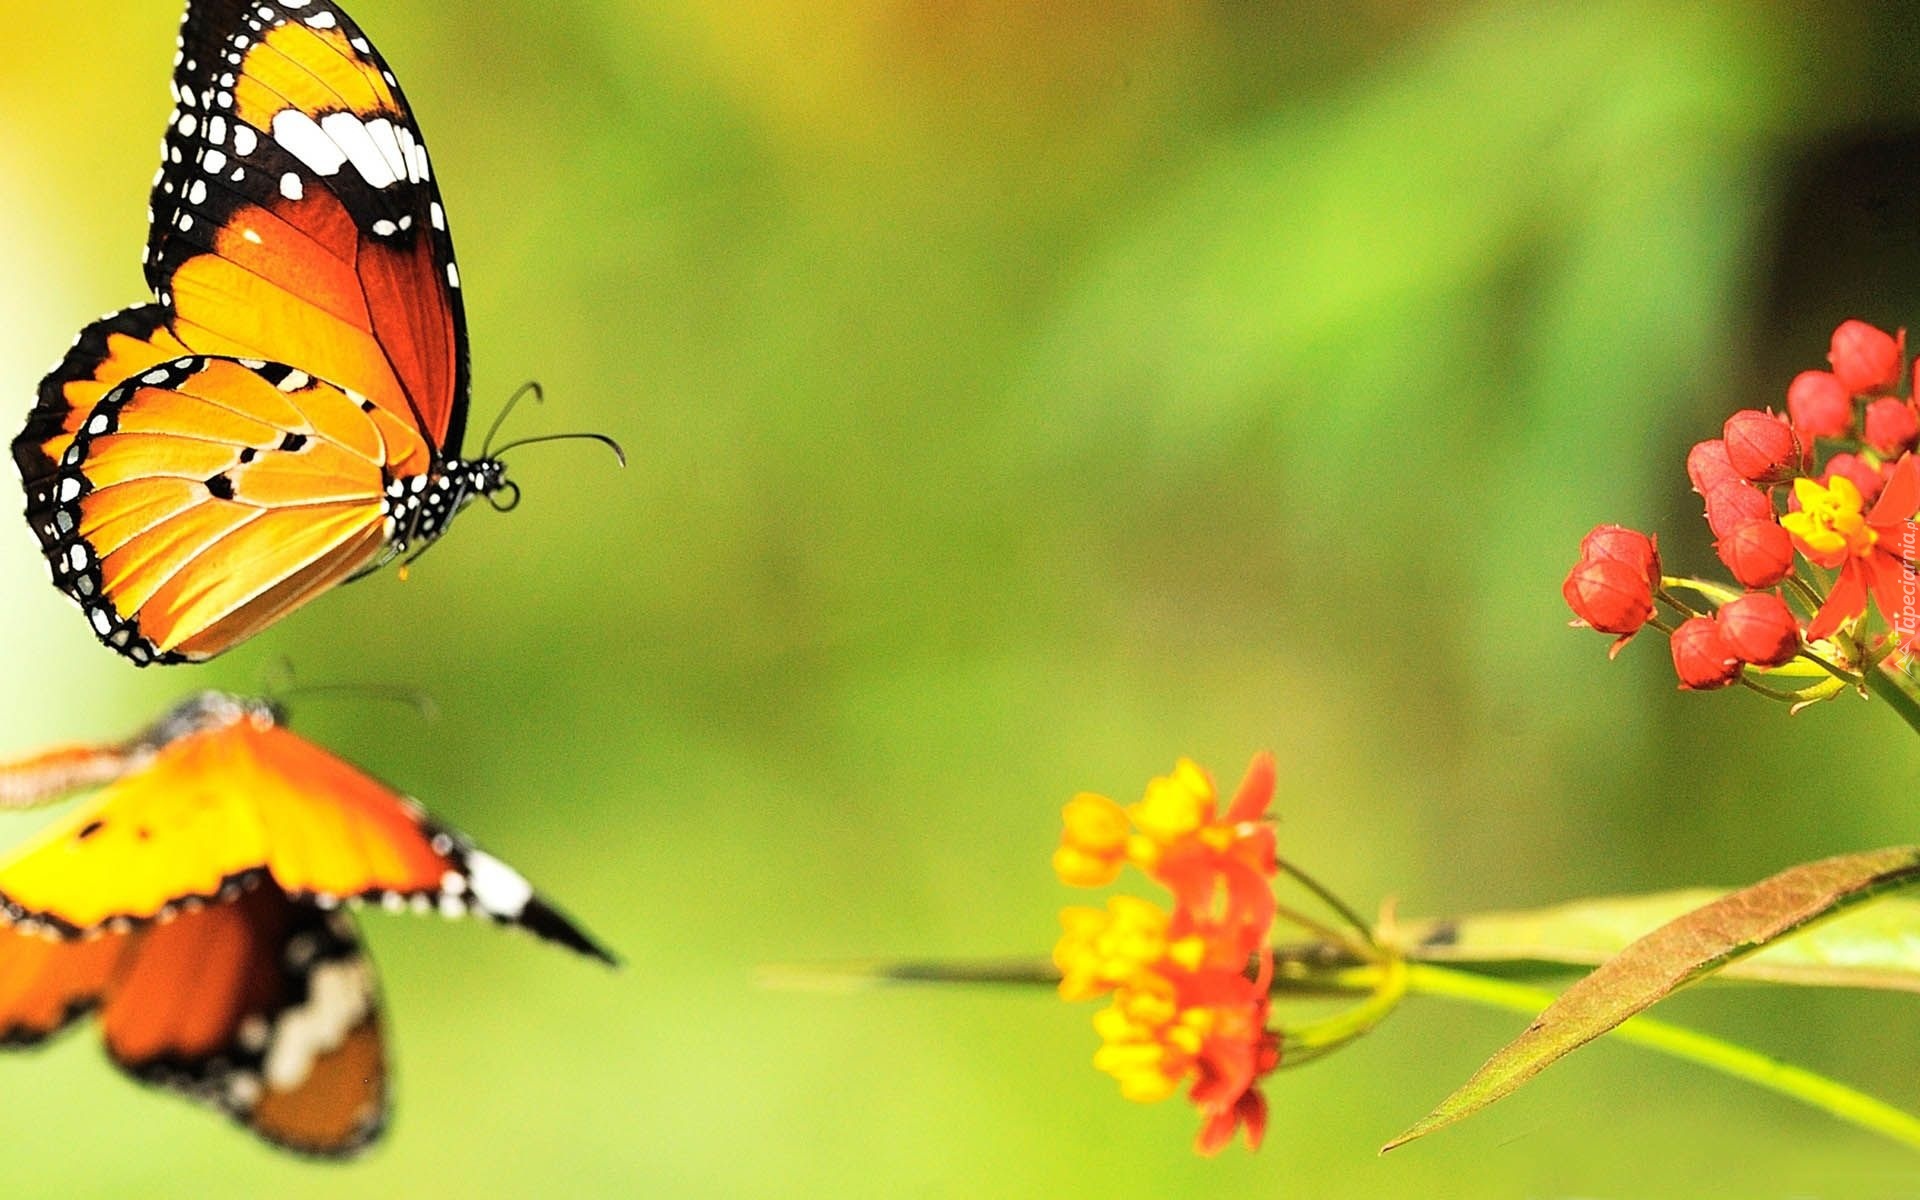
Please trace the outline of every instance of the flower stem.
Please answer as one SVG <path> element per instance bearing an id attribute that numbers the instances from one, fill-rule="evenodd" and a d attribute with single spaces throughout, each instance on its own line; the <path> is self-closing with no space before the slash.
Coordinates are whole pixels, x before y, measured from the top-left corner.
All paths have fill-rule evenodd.
<path id="1" fill-rule="evenodd" d="M 1369 1032 L 1396 1009 L 1408 992 L 1409 964 L 1395 955 L 1377 966 L 1344 970 L 1335 976 L 1335 985 L 1369 989 L 1371 993 L 1367 1000 L 1346 1011 L 1321 1020 L 1283 1027 L 1284 1045 L 1289 1052 L 1304 1052 L 1308 1062 L 1321 1052 L 1343 1045 Z"/>
<path id="2" fill-rule="evenodd" d="M 1866 668 L 1863 673 L 1866 686 L 1892 709 L 1918 733 L 1920 733 L 1920 701 L 1892 677 L 1892 673 L 1877 666 Z"/>
<path id="3" fill-rule="evenodd" d="M 1319 899 L 1351 926 L 1370 945 L 1376 944 L 1374 929 L 1348 905 L 1327 887 L 1285 859 L 1275 859 L 1279 870 L 1294 879 Z"/>
<path id="4" fill-rule="evenodd" d="M 1883 1101 L 1812 1072 L 1704 1034 L 1646 1016 L 1636 1016 L 1611 1029 L 1609 1036 L 1659 1051 L 1800 1102 L 1858 1127 L 1920 1151 L 1920 1119 Z M 1536 1016 L 1557 998 L 1554 992 L 1467 972 L 1415 963 L 1407 965 L 1407 992 L 1454 999 Z"/>
<path id="5" fill-rule="evenodd" d="M 1801 599 L 1810 615 L 1817 613 L 1824 603 L 1824 598 L 1797 574 L 1789 574 L 1784 581 L 1790 590 Z"/>
<path id="6" fill-rule="evenodd" d="M 1294 925 L 1303 931 L 1324 941 L 1340 947 L 1359 961 L 1378 961 L 1380 954 L 1370 939 L 1358 939 L 1344 931 L 1335 929 L 1288 906 L 1276 904 L 1276 915 L 1278 919 Z"/>
<path id="7" fill-rule="evenodd" d="M 1669 591 L 1682 589 L 1692 591 L 1700 595 L 1716 606 L 1729 602 L 1741 595 L 1739 591 L 1708 581 L 1687 577 L 1663 576 L 1658 589 L 1669 603 L 1694 615 L 1691 608 L 1668 595 Z"/>

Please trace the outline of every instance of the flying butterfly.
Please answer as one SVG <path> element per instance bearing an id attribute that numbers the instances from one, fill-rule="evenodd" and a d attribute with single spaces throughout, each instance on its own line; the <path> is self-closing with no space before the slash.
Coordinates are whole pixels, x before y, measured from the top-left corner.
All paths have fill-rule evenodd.
<path id="1" fill-rule="evenodd" d="M 537 895 L 521 875 L 450 829 L 433 824 L 413 802 L 283 728 L 272 704 L 207 692 L 186 702 L 141 735 L 113 746 L 68 748 L 0 767 L 0 798 L 13 807 L 42 803 L 111 779 L 103 791 L 0 863 L 0 1046 L 33 1046 L 96 1010 L 110 1056 L 130 1075 L 217 1107 L 274 1145 L 337 1158 L 365 1148 L 384 1129 L 388 1100 L 377 987 L 344 904 L 374 900 L 387 908 L 485 916 L 611 964 L 612 956 Z"/>
<path id="2" fill-rule="evenodd" d="M 496 450 L 461 458 L 469 395 L 469 353 L 458 267 L 426 146 L 395 76 L 370 41 L 332 0 L 188 0 L 172 87 L 175 103 L 151 196 L 145 275 L 156 299 L 91 324 L 39 387 L 38 402 L 12 449 L 27 495 L 27 515 L 59 587 L 80 606 L 99 639 L 138 665 L 201 661 L 232 647 L 332 587 L 433 542 L 463 508 L 479 497 L 504 510 L 519 500 Z"/>

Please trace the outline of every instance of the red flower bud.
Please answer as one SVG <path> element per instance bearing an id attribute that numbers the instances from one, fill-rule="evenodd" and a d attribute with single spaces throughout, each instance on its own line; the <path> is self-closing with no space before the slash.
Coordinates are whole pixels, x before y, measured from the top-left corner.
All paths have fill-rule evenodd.
<path id="1" fill-rule="evenodd" d="M 1577 617 L 1595 630 L 1625 636 L 1637 632 L 1653 615 L 1652 590 L 1644 571 L 1616 560 L 1582 560 L 1573 568 L 1563 585 L 1563 596 Z"/>
<path id="2" fill-rule="evenodd" d="M 1661 572 L 1656 540 L 1646 534 L 1616 525 L 1602 525 L 1592 530 L 1581 542 L 1581 561 L 1612 561 L 1619 562 L 1645 575 L 1650 589 L 1659 587 Z"/>
<path id="3" fill-rule="evenodd" d="M 1803 450 L 1800 440 L 1785 420 L 1770 413 L 1749 409 L 1736 412 L 1723 425 L 1723 440 L 1730 465 L 1743 478 L 1754 483 L 1770 485 L 1784 482 L 1794 477 L 1805 464 Z"/>
<path id="4" fill-rule="evenodd" d="M 1904 352 L 1904 329 L 1898 338 L 1862 321 L 1848 320 L 1840 325 L 1832 336 L 1828 359 L 1839 382 L 1851 394 L 1885 391 L 1894 387 L 1902 375 Z"/>
<path id="5" fill-rule="evenodd" d="M 1866 460 L 1850 453 L 1838 453 L 1831 456 L 1826 463 L 1827 474 L 1822 481 L 1825 486 L 1834 475 L 1844 476 L 1854 483 L 1861 493 L 1864 505 L 1870 509 L 1885 485 L 1884 472 Z"/>
<path id="6" fill-rule="evenodd" d="M 1790 534 L 1772 519 L 1746 521 L 1717 542 L 1715 548 L 1722 561 L 1737 580 L 1748 588 L 1766 588 L 1778 583 L 1792 572 L 1793 548 Z"/>
<path id="7" fill-rule="evenodd" d="M 1749 484 L 1736 480 L 1721 484 L 1705 494 L 1707 520 L 1716 537 L 1724 538 L 1743 525 L 1754 521 L 1774 519 L 1774 510 L 1767 494 Z"/>
<path id="8" fill-rule="evenodd" d="M 1743 482 L 1743 478 L 1731 463 L 1725 442 L 1719 438 L 1694 444 L 1687 457 L 1687 471 L 1695 491 L 1705 497 L 1722 484 Z"/>
<path id="9" fill-rule="evenodd" d="M 1920 431 L 1920 422 L 1909 403 L 1893 397 L 1884 397 L 1870 402 L 1865 409 L 1865 442 L 1885 458 L 1894 458 L 1912 447 Z"/>
<path id="10" fill-rule="evenodd" d="M 1800 627 L 1791 609 L 1779 596 L 1770 592 L 1751 592 L 1722 606 L 1714 618 L 1728 647 L 1743 662 L 1762 667 L 1780 666 L 1792 659 L 1800 648 Z"/>
<path id="11" fill-rule="evenodd" d="M 1671 640 L 1672 659 L 1682 688 L 1688 690 L 1710 690 L 1728 686 L 1739 676 L 1741 663 L 1713 618 L 1695 617 L 1684 622 L 1675 630 Z"/>
<path id="12" fill-rule="evenodd" d="M 1853 402 L 1847 390 L 1832 373 L 1821 371 L 1804 371 L 1793 380 L 1787 391 L 1787 405 L 1790 419 L 1804 441 L 1818 437 L 1841 438 L 1851 433 L 1854 415 Z"/>

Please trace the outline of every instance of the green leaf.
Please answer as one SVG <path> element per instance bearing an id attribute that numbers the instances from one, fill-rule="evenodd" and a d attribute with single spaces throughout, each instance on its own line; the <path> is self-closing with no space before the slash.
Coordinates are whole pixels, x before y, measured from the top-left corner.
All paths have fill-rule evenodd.
<path id="1" fill-rule="evenodd" d="M 1827 917 L 1879 890 L 1920 877 L 1920 847 L 1902 846 L 1801 864 L 1679 916 L 1637 940 L 1562 993 L 1519 1037 L 1496 1053 L 1472 1077 L 1427 1116 L 1383 1147 L 1387 1151 L 1462 1119 L 1504 1097 L 1567 1054 L 1607 1032 L 1673 992 L 1814 921 Z"/>
<path id="2" fill-rule="evenodd" d="M 1409 959 L 1472 966 L 1547 964 L 1595 967 L 1659 927 L 1726 894 L 1723 889 L 1697 888 L 1651 894 L 1590 898 L 1537 909 L 1488 913 L 1402 923 L 1393 933 Z M 1729 962 L 1714 975 L 1717 980 L 1920 992 L 1920 900 L 1891 896 L 1845 910 L 1828 920 L 1767 944 L 1745 957 Z"/>

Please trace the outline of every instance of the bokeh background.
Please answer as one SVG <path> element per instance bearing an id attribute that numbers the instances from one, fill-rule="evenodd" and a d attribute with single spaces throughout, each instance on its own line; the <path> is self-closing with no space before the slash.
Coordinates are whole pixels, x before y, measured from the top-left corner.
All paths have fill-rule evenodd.
<path id="1" fill-rule="evenodd" d="M 1365 909 L 1390 895 L 1419 915 L 1757 877 L 1796 860 L 1914 838 L 1915 754 L 1890 716 L 1852 700 L 1790 719 L 1752 696 L 1679 697 L 1655 638 L 1606 663 L 1602 638 L 1568 631 L 1556 589 L 1584 529 L 1606 519 L 1659 529 L 1672 562 L 1713 565 L 1681 460 L 1734 406 L 1776 403 L 1842 317 L 1920 324 L 1920 17 L 1910 4 L 1471 3 L 936 0 L 361 0 L 351 9 L 399 70 L 430 137 L 461 252 L 476 358 L 476 426 L 526 377 L 551 397 L 515 431 L 604 429 L 633 454 L 624 474 L 585 445 L 526 451 L 513 465 L 528 502 L 509 518 L 478 510 L 403 584 L 391 573 L 333 595 L 212 666 L 137 673 L 98 647 L 44 574 L 24 523 L 0 530 L 0 753 L 126 732 L 195 687 L 256 689 L 291 663 L 301 681 L 419 685 L 439 700 L 437 724 L 364 699 L 304 702 L 295 727 L 404 787 L 522 869 L 629 960 L 618 974 L 492 929 L 373 914 L 363 922 L 383 974 L 400 1100 L 387 1143 L 355 1166 L 307 1165 L 264 1150 L 216 1117 L 121 1081 L 89 1032 L 0 1063 L 0 1174 L 9 1195 L 1308 1196 L 1913 1195 L 1920 1160 L 1815 1115 L 1625 1047 L 1594 1046 L 1475 1122 L 1380 1160 L 1372 1153 L 1520 1028 L 1516 1018 L 1414 1002 L 1368 1042 L 1275 1082 L 1268 1149 L 1194 1159 L 1189 1110 L 1127 1104 L 1091 1066 L 1090 1009 L 1011 991 L 795 994 L 755 986 L 767 961 L 1043 952 L 1065 895 L 1046 869 L 1060 803 L 1083 787 L 1127 797 L 1185 753 L 1231 778 L 1260 746 L 1280 752 L 1283 845 Z M 179 5 L 169 0 L 10 5 L 0 100 L 0 373 L 21 417 L 40 373 L 93 315 L 141 299 L 138 255 Z M 1912 998 L 1724 991 L 1677 1000 L 1671 1014 L 1920 1104 Z M 0 823 L 10 842 L 45 818 Z"/>

